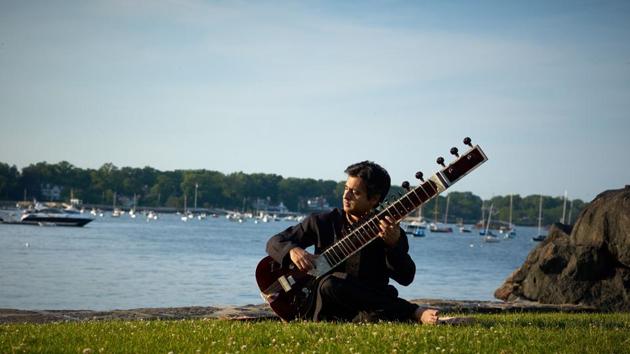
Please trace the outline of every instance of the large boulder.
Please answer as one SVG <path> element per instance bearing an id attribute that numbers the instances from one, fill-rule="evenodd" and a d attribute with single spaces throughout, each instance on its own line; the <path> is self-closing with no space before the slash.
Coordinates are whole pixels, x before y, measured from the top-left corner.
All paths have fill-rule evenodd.
<path id="1" fill-rule="evenodd" d="M 529 254 L 523 265 L 509 276 L 501 287 L 495 291 L 495 297 L 505 301 L 527 300 L 550 304 L 581 304 L 596 307 L 605 311 L 630 311 L 630 185 L 623 189 L 606 191 L 597 196 L 582 212 L 573 228 L 557 223 L 550 228 L 548 237 Z"/>

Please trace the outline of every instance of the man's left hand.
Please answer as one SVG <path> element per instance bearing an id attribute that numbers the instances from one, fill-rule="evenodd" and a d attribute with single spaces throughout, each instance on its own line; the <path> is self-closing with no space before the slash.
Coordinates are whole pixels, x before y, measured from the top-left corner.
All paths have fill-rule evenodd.
<path id="1" fill-rule="evenodd" d="M 400 237 L 400 229 L 398 224 L 389 216 L 385 216 L 385 219 L 380 219 L 380 227 L 381 231 L 379 235 L 383 240 L 385 244 L 389 247 L 394 247 L 398 241 Z"/>

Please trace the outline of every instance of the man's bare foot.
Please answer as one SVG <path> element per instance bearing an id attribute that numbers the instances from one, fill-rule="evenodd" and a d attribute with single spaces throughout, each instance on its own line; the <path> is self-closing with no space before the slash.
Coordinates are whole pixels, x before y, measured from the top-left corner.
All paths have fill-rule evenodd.
<path id="1" fill-rule="evenodd" d="M 437 324 L 440 325 L 452 325 L 456 326 L 461 325 L 469 325 L 474 323 L 475 319 L 471 317 L 442 317 L 437 320 Z"/>
<path id="2" fill-rule="evenodd" d="M 416 318 L 420 323 L 425 324 L 434 325 L 438 323 L 439 319 L 439 310 L 433 309 L 428 309 L 418 308 L 415 314 Z"/>

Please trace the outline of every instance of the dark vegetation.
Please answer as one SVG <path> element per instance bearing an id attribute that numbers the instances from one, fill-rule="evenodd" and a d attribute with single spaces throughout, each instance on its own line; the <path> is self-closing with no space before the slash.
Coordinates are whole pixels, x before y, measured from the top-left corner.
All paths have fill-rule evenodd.
<path id="1" fill-rule="evenodd" d="M 130 206 L 135 194 L 138 207 L 167 207 L 183 209 L 185 195 L 188 207 L 192 207 L 193 197 L 197 188 L 197 205 L 201 208 L 220 208 L 255 212 L 262 204 L 277 205 L 282 202 L 290 211 L 305 212 L 313 211 L 308 204 L 308 200 L 317 197 L 324 198 L 331 207 L 339 207 L 344 185 L 344 181 L 320 180 L 308 178 L 286 178 L 279 175 L 259 173 L 249 174 L 238 172 L 227 174 L 211 170 L 184 170 L 162 171 L 149 167 L 140 168 L 126 167 L 120 168 L 108 162 L 97 169 L 83 169 L 63 161 L 55 164 L 43 162 L 29 165 L 20 171 L 16 166 L 0 163 L 0 200 L 11 201 L 31 200 L 48 201 L 42 190 L 56 185 L 60 190 L 60 201 L 69 201 L 71 195 L 86 204 L 112 205 L 115 194 L 120 206 Z M 482 204 L 486 210 L 493 205 L 493 220 L 508 220 L 509 210 L 509 196 L 497 196 L 485 201 L 471 192 L 450 192 L 448 222 L 462 221 L 466 223 L 478 222 L 482 217 Z M 513 195 L 513 223 L 520 225 L 537 225 L 539 195 L 525 196 Z M 560 196 L 545 196 L 543 200 L 543 224 L 549 224 L 561 219 L 564 199 Z M 447 196 L 442 195 L 437 198 L 438 207 L 437 214 L 439 221 L 443 221 Z M 586 203 L 578 199 L 572 201 L 571 218 L 573 222 Z M 423 208 L 423 215 L 430 219 L 435 218 L 435 199 L 428 202 Z M 403 191 L 400 187 L 394 186 L 391 191 L 392 197 Z M 568 200 L 566 212 L 568 220 L 570 202 Z"/>

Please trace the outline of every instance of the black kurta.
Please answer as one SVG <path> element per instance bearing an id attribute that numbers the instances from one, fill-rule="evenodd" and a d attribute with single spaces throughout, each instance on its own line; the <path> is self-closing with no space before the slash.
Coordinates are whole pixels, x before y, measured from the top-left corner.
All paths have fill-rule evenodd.
<path id="1" fill-rule="evenodd" d="M 351 319 L 361 312 L 375 313 L 380 319 L 395 320 L 407 320 L 412 318 L 417 306 L 397 297 L 397 291 L 389 283 L 390 278 L 402 285 L 408 285 L 413 281 L 415 273 L 415 264 L 408 253 L 408 239 L 401 228 L 399 242 L 393 247 L 387 247 L 382 239 L 378 238 L 333 270 L 332 276 L 323 277 L 318 292 L 318 306 L 312 319 Z M 347 230 L 348 224 L 345 213 L 337 208 L 327 213 L 313 214 L 300 223 L 270 238 L 267 244 L 267 252 L 274 260 L 286 266 L 291 262 L 289 252 L 294 247 L 307 248 L 314 245 L 314 254 L 320 254 L 344 235 L 343 230 Z"/>

